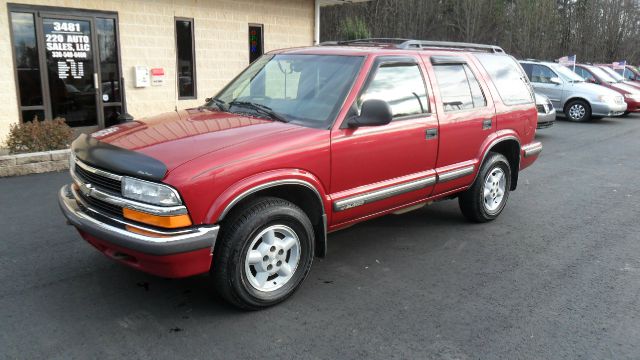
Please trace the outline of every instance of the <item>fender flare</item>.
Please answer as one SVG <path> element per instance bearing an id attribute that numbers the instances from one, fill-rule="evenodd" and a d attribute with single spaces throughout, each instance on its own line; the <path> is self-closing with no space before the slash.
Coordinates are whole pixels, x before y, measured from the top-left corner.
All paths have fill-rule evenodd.
<path id="1" fill-rule="evenodd" d="M 522 150 L 522 145 L 520 139 L 518 135 L 515 131 L 511 130 L 501 130 L 496 132 L 486 139 L 481 148 L 481 152 L 478 157 L 479 160 L 478 165 L 478 169 L 474 177 L 472 184 L 476 181 L 476 179 L 479 175 L 480 169 L 491 149 L 502 142 L 512 140 L 517 142 L 518 146 L 518 168 L 516 168 L 512 175 L 516 180 L 515 185 L 517 184 L 517 179 L 519 171 L 519 167 Z"/>
<path id="2" fill-rule="evenodd" d="M 304 187 L 314 192 L 320 203 L 322 222 L 313 228 L 316 233 L 316 255 L 322 257 L 326 256 L 328 225 L 328 215 L 326 210 L 330 204 L 330 200 L 327 196 L 321 181 L 313 174 L 303 170 L 293 169 L 282 169 L 269 171 L 257 174 L 241 180 L 228 187 L 211 205 L 206 215 L 206 223 L 219 223 L 226 217 L 233 207 L 249 196 L 260 191 L 280 186 L 292 185 Z"/>

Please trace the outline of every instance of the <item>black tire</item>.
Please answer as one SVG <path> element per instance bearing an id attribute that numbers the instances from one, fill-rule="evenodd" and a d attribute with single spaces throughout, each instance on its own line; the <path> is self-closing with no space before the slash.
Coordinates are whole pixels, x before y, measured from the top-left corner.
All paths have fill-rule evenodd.
<path id="1" fill-rule="evenodd" d="M 283 301 L 294 293 L 306 277 L 310 269 L 314 255 L 314 234 L 311 222 L 306 214 L 296 205 L 283 199 L 271 197 L 263 197 L 252 200 L 240 208 L 232 212 L 224 223 L 221 236 L 214 250 L 211 273 L 218 291 L 225 300 L 240 308 L 250 310 L 257 310 L 271 306 Z M 252 242 L 264 229 L 276 225 L 283 225 L 294 231 L 298 238 L 300 246 L 299 259 L 290 279 L 279 288 L 272 291 L 261 291 L 251 284 L 245 272 L 245 260 Z"/>
<path id="2" fill-rule="evenodd" d="M 490 152 L 482 165 L 478 175 L 471 187 L 459 196 L 459 205 L 463 215 L 470 221 L 481 223 L 491 221 L 497 218 L 503 210 L 507 202 L 510 191 L 511 181 L 511 170 L 510 165 L 506 157 L 502 154 Z M 504 194 L 497 208 L 495 209 L 489 209 L 487 204 L 485 204 L 484 190 L 486 181 L 491 174 L 495 173 L 496 169 L 502 170 L 505 182 L 504 185 Z"/>
<path id="3" fill-rule="evenodd" d="M 573 122 L 589 122 L 592 118 L 592 111 L 590 106 L 587 102 L 582 100 L 577 99 L 571 101 L 565 105 L 564 112 L 566 119 Z M 576 113 L 581 114 L 581 116 L 577 115 L 572 115 L 572 111 L 571 111 L 573 107 L 576 107 Z M 583 113 L 580 109 L 584 109 Z"/>

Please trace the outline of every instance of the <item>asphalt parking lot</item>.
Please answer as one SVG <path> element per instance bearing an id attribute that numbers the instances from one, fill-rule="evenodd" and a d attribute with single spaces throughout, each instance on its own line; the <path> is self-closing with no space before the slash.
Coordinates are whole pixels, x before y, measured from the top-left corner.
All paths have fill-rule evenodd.
<path id="1" fill-rule="evenodd" d="M 86 244 L 64 221 L 56 202 L 57 189 L 69 180 L 66 172 L 0 179 L 0 357 L 28 359 L 138 358 L 143 359 L 427 359 L 640 359 L 640 115 L 626 118 L 606 119 L 580 125 L 559 120 L 553 128 L 538 131 L 545 148 L 537 163 L 521 174 L 519 189 L 511 195 L 506 209 L 496 222 L 480 225 L 464 222 L 455 201 L 444 201 L 404 215 L 393 215 L 364 223 L 329 236 L 329 257 L 315 261 L 309 278 L 291 300 L 262 312 L 241 312 L 221 302 L 206 275 L 177 281 L 149 276 L 111 261 Z"/>

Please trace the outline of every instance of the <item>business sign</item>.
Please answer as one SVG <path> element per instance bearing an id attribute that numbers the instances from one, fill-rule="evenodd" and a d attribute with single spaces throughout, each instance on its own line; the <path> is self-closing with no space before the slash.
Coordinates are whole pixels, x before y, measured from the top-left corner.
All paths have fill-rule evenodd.
<path id="1" fill-rule="evenodd" d="M 151 85 L 154 86 L 159 86 L 163 84 L 164 82 L 165 77 L 165 73 L 163 68 L 153 68 L 150 70 L 151 80 Z"/>
<path id="2" fill-rule="evenodd" d="M 56 62 L 57 76 L 61 79 L 81 79 L 91 75 L 87 70 L 88 62 L 91 62 L 92 56 L 92 48 L 90 32 L 90 24 L 86 21 L 74 21 L 68 20 L 46 19 L 44 22 L 44 29 L 46 56 L 49 62 Z"/>

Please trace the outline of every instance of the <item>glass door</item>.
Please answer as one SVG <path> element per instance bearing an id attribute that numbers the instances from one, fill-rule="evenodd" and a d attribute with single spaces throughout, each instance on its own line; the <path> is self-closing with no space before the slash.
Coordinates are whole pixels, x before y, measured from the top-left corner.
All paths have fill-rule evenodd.
<path id="1" fill-rule="evenodd" d="M 102 114 L 98 110 L 98 103 L 99 83 L 96 62 L 93 20 L 89 18 L 83 18 L 68 16 L 52 16 L 42 15 L 42 21 L 43 39 L 46 75 L 52 118 L 63 117 L 68 125 L 82 131 L 92 131 L 102 126 Z"/>
<path id="2" fill-rule="evenodd" d="M 126 112 L 125 93 L 121 71 L 117 14 L 87 10 L 45 7 L 17 4 L 9 4 L 12 46 L 20 113 L 22 122 L 60 117 L 78 133 L 94 131 L 99 128 L 106 127 L 119 123 L 120 115 Z"/>

